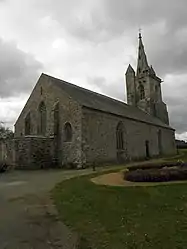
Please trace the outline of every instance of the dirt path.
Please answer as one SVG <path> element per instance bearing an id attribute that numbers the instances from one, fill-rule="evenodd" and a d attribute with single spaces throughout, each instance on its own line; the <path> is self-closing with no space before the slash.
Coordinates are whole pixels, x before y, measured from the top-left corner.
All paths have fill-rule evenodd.
<path id="1" fill-rule="evenodd" d="M 89 173 L 90 170 L 86 170 L 82 171 L 36 171 L 20 172 L 16 171 L 9 173 L 0 175 L 0 249 L 44 249 L 53 248 L 74 249 L 77 242 L 77 235 L 71 232 L 63 223 L 59 221 L 55 208 L 49 196 L 49 190 L 53 188 L 55 184 L 61 181 L 75 176 Z"/>
<path id="2" fill-rule="evenodd" d="M 124 175 L 123 171 L 120 171 L 120 172 L 105 174 L 99 176 L 91 179 L 92 182 L 99 185 L 117 186 L 124 187 L 138 187 L 145 186 L 143 187 L 150 186 L 166 185 L 177 184 L 186 183 L 187 181 L 177 181 L 159 182 L 132 182 L 124 180 Z"/>

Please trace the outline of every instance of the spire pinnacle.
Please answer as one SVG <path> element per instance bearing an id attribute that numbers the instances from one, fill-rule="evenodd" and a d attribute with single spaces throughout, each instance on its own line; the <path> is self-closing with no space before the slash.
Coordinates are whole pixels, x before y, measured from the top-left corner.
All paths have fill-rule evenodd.
<path id="1" fill-rule="evenodd" d="M 143 38 L 142 37 L 141 33 L 142 29 L 140 27 L 139 30 L 139 39 Z"/>
<path id="2" fill-rule="evenodd" d="M 139 41 L 138 56 L 137 71 L 137 75 L 138 75 L 144 70 L 150 69 L 149 68 L 147 60 L 146 54 L 144 50 L 144 46 L 142 40 L 141 28 L 139 31 Z"/>
<path id="3" fill-rule="evenodd" d="M 131 65 L 129 63 L 129 65 L 126 71 L 126 75 L 129 74 L 134 74 L 135 76 L 135 72 Z"/>

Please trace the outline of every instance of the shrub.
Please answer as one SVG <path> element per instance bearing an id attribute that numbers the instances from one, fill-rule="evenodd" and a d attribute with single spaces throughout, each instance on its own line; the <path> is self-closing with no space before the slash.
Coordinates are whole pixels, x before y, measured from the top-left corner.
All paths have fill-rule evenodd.
<path id="1" fill-rule="evenodd" d="M 145 170 L 140 169 L 132 171 L 128 171 L 124 173 L 124 179 L 129 181 L 136 182 L 159 182 L 172 181 L 183 180 L 187 180 L 187 167 L 172 167 L 174 168 L 170 168 L 152 169 L 143 169 Z"/>
<path id="2" fill-rule="evenodd" d="M 150 163 L 139 165 L 140 164 L 136 165 L 127 167 L 128 170 L 131 171 L 141 170 L 142 168 L 142 170 L 149 169 L 160 169 L 166 167 L 181 166 L 187 166 L 187 163 L 183 163 L 179 161 L 177 162 L 164 162 L 157 164 L 159 163 Z"/>
<path id="3" fill-rule="evenodd" d="M 0 162 L 0 173 L 4 173 L 6 170 L 7 172 L 8 166 L 5 162 Z"/>

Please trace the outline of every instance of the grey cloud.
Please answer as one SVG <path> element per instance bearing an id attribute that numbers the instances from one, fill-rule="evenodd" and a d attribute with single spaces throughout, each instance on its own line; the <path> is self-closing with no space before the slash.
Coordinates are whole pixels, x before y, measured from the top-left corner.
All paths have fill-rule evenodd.
<path id="1" fill-rule="evenodd" d="M 106 86 L 106 82 L 107 82 L 106 78 L 102 77 L 97 77 L 91 78 L 93 77 L 88 77 L 87 81 L 89 84 L 90 85 L 99 87 L 99 89 L 105 88 Z"/>
<path id="2" fill-rule="evenodd" d="M 111 81 L 109 82 L 106 78 L 102 77 L 89 77 L 87 80 L 89 86 L 97 86 L 98 88 L 98 92 L 99 92 L 103 94 L 119 100 L 126 100 L 126 89 L 124 85 L 124 80 L 123 78 L 119 78 L 115 80 L 117 81 Z"/>
<path id="3" fill-rule="evenodd" d="M 186 132 L 187 128 L 187 107 L 186 109 L 187 104 L 187 100 L 181 97 L 182 98 L 172 97 L 165 97 L 167 105 L 168 103 L 169 108 L 170 118 L 170 122 L 171 126 L 175 128 L 178 134 L 180 134 Z"/>
<path id="4" fill-rule="evenodd" d="M 187 107 L 186 109 L 187 103 L 187 97 L 186 84 L 187 76 L 186 74 L 182 74 L 180 75 L 174 76 L 167 79 L 163 86 L 164 100 L 167 104 L 170 116 L 170 120 L 171 126 L 175 128 L 178 134 L 179 134 L 183 133 L 187 131 Z"/>
<path id="5" fill-rule="evenodd" d="M 21 93 L 24 92 L 30 91 L 37 78 L 42 67 L 41 63 L 35 60 L 33 56 L 29 54 L 24 52 L 17 48 L 15 43 L 11 42 L 6 42 L 0 39 L 0 86 L 1 84 L 0 91 L 0 97 L 6 97 L 16 95 Z"/>
<path id="6" fill-rule="evenodd" d="M 137 29 L 141 26 L 148 26 L 161 21 L 165 22 L 167 29 L 172 31 L 183 26 L 186 26 L 186 19 L 187 21 L 186 10 L 187 4 L 185 0 L 180 0 L 180 4 L 174 0 L 165 0 L 161 1 L 147 0 L 143 0 L 135 1 L 137 0 L 128 1 L 120 0 L 116 1 L 110 0 L 82 0 L 78 2 L 74 0 L 64 1 L 56 1 L 55 6 L 52 0 L 47 0 L 48 4 L 46 6 L 50 12 L 54 19 L 58 20 L 68 31 L 85 38 L 87 36 L 91 38 L 92 33 L 92 38 L 96 38 L 103 33 L 108 33 L 110 36 L 123 34 L 124 30 L 128 30 L 133 28 Z"/>
<path id="7" fill-rule="evenodd" d="M 154 65 L 153 66 L 156 70 L 159 75 L 163 77 L 163 79 L 166 74 L 178 74 L 186 72 L 187 68 L 187 48 L 186 44 L 187 40 L 187 36 L 184 40 L 179 39 L 177 35 L 168 33 L 167 34 L 161 35 L 156 37 L 155 41 L 149 41 L 149 39 L 148 38 L 147 44 L 149 48 L 148 59 L 150 63 Z"/>
<path id="8" fill-rule="evenodd" d="M 136 40 L 137 32 L 140 25 L 145 31 L 145 40 L 148 48 L 150 64 L 154 65 L 163 78 L 168 73 L 175 73 L 184 72 L 187 68 L 187 48 L 186 44 L 187 40 L 187 33 L 185 36 L 185 28 L 187 31 L 187 16 L 186 14 L 187 4 L 186 0 L 180 0 L 180 4 L 177 0 L 165 0 L 161 1 L 147 0 L 136 0 L 128 1 L 120 0 L 116 1 L 110 0 L 83 0 L 77 1 L 73 0 L 65 1 L 56 1 L 55 6 L 52 0 L 47 0 L 47 4 L 41 5 L 54 19 L 58 21 L 61 26 L 67 32 L 73 36 L 86 41 L 92 42 L 97 44 L 101 42 L 107 42 L 117 37 L 125 40 L 125 35 L 130 36 Z"/>
<path id="9" fill-rule="evenodd" d="M 114 24 L 114 29 L 121 27 L 121 29 L 128 27 L 131 27 L 145 25 L 150 25 L 156 22 L 165 21 L 167 27 L 172 28 L 181 27 L 182 25 L 186 25 L 186 8 L 187 4 L 185 0 L 181 0 L 180 2 L 173 0 L 153 1 L 155 0 L 142 0 L 138 1 L 134 0 L 130 1 L 118 0 L 119 1 L 107 0 L 103 0 L 103 7 L 105 14 L 111 22 L 115 20 Z"/>

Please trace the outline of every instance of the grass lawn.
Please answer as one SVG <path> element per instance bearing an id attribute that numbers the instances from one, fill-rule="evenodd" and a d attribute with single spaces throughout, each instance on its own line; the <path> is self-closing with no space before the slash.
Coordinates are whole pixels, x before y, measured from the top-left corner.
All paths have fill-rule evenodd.
<path id="1" fill-rule="evenodd" d="M 92 176 L 85 176 L 68 180 L 56 186 L 52 193 L 53 197 L 61 218 L 68 226 L 77 231 L 81 238 L 81 244 L 80 249 L 137 249 L 148 249 L 152 248 L 159 249 L 187 249 L 187 183 L 181 184 L 151 187 L 109 187 L 96 185 L 89 180 Z"/>
<path id="2" fill-rule="evenodd" d="M 181 160 L 186 161 L 187 163 L 187 149 L 181 149 L 177 152 L 179 152 L 176 156 L 164 158 L 164 161 L 169 161 L 174 162 L 180 159 Z"/>

